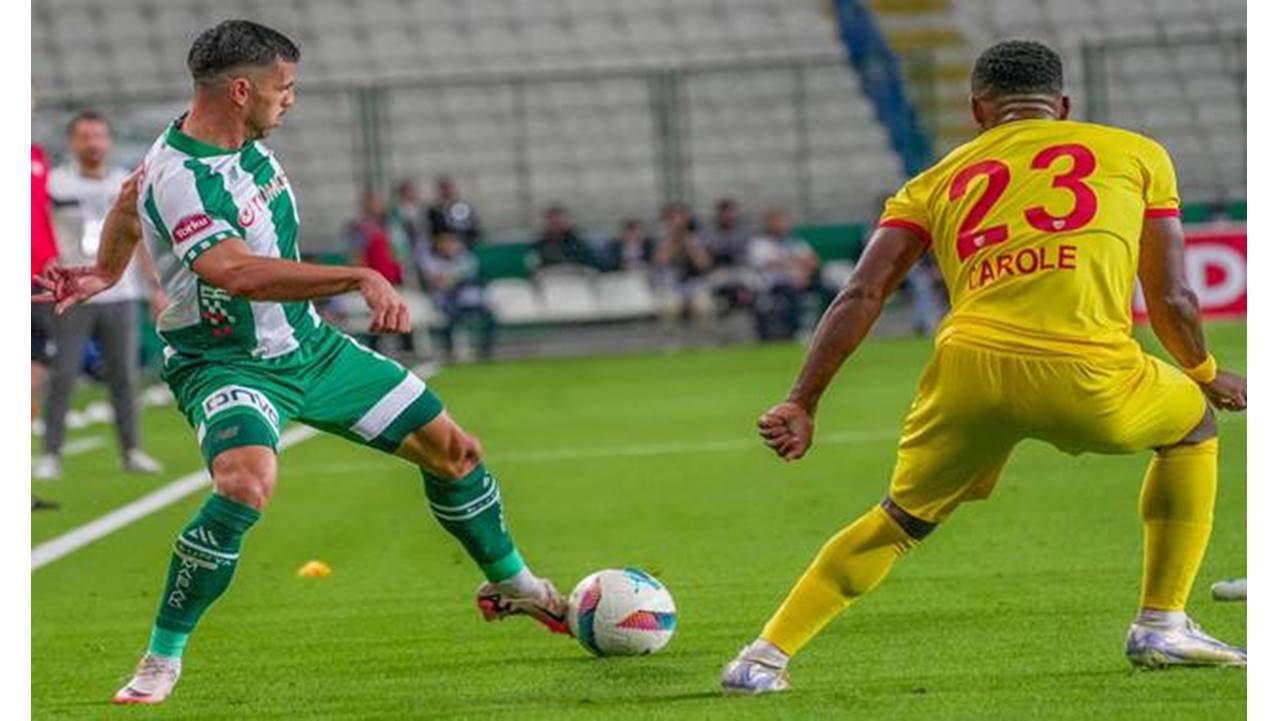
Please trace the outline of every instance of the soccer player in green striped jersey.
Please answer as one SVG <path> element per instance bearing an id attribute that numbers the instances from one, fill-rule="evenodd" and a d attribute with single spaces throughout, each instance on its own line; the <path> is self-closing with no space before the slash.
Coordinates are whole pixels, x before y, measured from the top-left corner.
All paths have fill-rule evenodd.
<path id="1" fill-rule="evenodd" d="M 158 703 L 168 697 L 180 674 L 182 653 L 201 615 L 228 587 L 240 556 L 242 541 L 266 507 L 276 481 L 279 433 L 291 419 L 401 457 L 419 467 L 430 509 L 442 525 L 461 542 L 485 576 L 476 602 L 487 621 L 515 614 L 529 615 L 557 632 L 564 632 L 565 599 L 549 581 L 532 575 L 506 528 L 498 486 L 484 463 L 480 443 L 452 420 L 440 401 L 416 375 L 320 321 L 311 300 L 358 290 L 373 313 L 371 332 L 405 333 L 410 329 L 407 308 L 390 284 L 372 269 L 320 266 L 299 262 L 299 207 L 280 161 L 259 141 L 276 128 L 292 105 L 299 49 L 283 34 L 254 22 L 232 19 L 205 31 L 195 40 L 187 60 L 195 84 L 191 109 L 168 126 L 150 149 L 139 171 L 125 185 L 105 223 L 95 266 L 49 270 L 40 280 L 47 290 L 41 297 L 63 310 L 106 289 L 120 277 L 138 241 L 144 238 L 170 302 L 157 324 L 166 345 L 162 373 L 194 431 L 215 486 L 205 504 L 177 536 L 148 649 L 130 681 L 115 696 L 116 703 Z"/>

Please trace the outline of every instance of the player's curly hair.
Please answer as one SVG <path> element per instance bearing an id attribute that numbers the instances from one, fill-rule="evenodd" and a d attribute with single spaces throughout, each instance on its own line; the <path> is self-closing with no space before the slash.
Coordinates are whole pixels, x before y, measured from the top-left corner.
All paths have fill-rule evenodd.
<path id="1" fill-rule="evenodd" d="M 224 21 L 200 33 L 190 48 L 187 59 L 187 66 L 197 86 L 215 84 L 223 79 L 228 71 L 245 66 L 267 67 L 279 60 L 295 63 L 300 59 L 300 51 L 296 44 L 282 33 L 264 25 L 247 20 L 236 19 Z"/>
<path id="2" fill-rule="evenodd" d="M 1063 72 L 1061 58 L 1055 50 L 1040 42 L 1023 40 L 1007 40 L 995 44 L 985 50 L 975 62 L 971 76 L 971 91 L 976 96 L 988 94 L 999 96 L 1022 94 L 1057 94 L 1063 91 Z"/>

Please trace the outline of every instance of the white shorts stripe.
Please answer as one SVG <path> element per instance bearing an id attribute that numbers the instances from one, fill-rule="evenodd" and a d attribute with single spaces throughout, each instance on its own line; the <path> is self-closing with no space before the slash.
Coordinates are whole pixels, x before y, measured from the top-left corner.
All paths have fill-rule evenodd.
<path id="1" fill-rule="evenodd" d="M 410 371 L 402 381 L 384 396 L 357 421 L 350 429 L 364 440 L 369 441 L 378 436 L 426 390 L 425 383 Z"/>

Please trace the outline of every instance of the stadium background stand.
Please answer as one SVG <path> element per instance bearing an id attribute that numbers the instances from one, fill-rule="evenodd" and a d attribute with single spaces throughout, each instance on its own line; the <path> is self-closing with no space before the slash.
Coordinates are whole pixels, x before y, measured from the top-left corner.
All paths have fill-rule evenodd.
<path id="1" fill-rule="evenodd" d="M 654 218 L 663 200 L 679 198 L 703 213 L 715 197 L 735 196 L 751 217 L 774 205 L 790 210 L 828 268 L 829 282 L 846 276 L 881 197 L 903 181 L 902 165 L 848 61 L 827 3 L 820 0 L 486 0 L 113 0 L 43 0 L 33 6 L 33 82 L 42 105 L 34 124 L 36 137 L 57 152 L 66 115 L 87 103 L 105 110 L 119 130 L 121 160 L 136 157 L 186 102 L 185 54 L 196 32 L 228 16 L 244 16 L 276 26 L 298 39 L 304 51 L 303 84 L 285 130 L 270 138 L 300 195 L 305 247 L 342 261 L 339 230 L 363 185 L 450 173 L 479 210 L 492 240 L 478 249 L 490 299 L 501 323 L 524 326 L 651 316 L 654 302 L 642 277 L 589 274 L 530 278 L 526 239 L 543 205 L 563 201 L 587 232 L 611 232 L 621 217 Z M 1044 39 L 1062 50 L 1077 114 L 1148 132 L 1169 146 L 1180 172 L 1188 220 L 1201 219 L 1221 204 L 1236 219 L 1244 219 L 1245 161 L 1243 64 L 1245 0 L 867 0 L 899 59 L 938 154 L 974 135 L 967 107 L 968 68 L 979 49 L 1001 37 Z M 418 302 L 424 323 L 439 322 L 427 303 Z"/>
<path id="2" fill-rule="evenodd" d="M 275 25 L 297 38 L 304 51 L 303 83 L 287 129 L 269 141 L 283 158 L 302 201 L 307 247 L 329 248 L 363 181 L 359 158 L 372 141 L 383 149 L 382 179 L 451 173 L 497 234 L 516 237 L 534 225 L 539 208 L 552 201 L 568 202 L 581 226 L 611 228 L 621 216 L 653 217 L 664 198 L 654 139 L 665 132 L 650 107 L 667 89 L 661 71 L 695 67 L 676 91 L 685 146 L 676 162 L 687 179 L 681 199 L 707 205 L 722 194 L 737 197 L 747 209 L 781 204 L 808 221 L 867 217 L 881 195 L 902 180 L 898 163 L 844 59 L 844 53 L 823 3 L 782 0 L 489 0 L 480 3 L 455 0 L 253 0 L 238 2 L 194 0 L 115 0 L 109 7 L 86 0 L 48 0 L 33 7 L 33 81 L 43 98 L 100 100 L 111 113 L 128 97 L 128 124 L 144 137 L 181 108 L 187 83 L 183 59 L 195 32 L 227 16 L 240 15 Z M 338 91 L 353 86 L 378 86 L 366 93 Z M 799 155 L 805 158 L 803 177 L 797 171 Z M 802 205 L 800 187 L 812 190 Z"/>

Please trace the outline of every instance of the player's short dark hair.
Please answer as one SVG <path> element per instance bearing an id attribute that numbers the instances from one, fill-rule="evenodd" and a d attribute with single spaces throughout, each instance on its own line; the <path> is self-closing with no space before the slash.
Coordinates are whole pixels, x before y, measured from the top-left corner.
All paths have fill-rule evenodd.
<path id="1" fill-rule="evenodd" d="M 195 84 L 212 84 L 221 79 L 228 71 L 245 66 L 268 67 L 279 61 L 294 63 L 300 60 L 300 51 L 296 44 L 285 35 L 264 25 L 247 20 L 227 20 L 202 32 L 193 43 L 188 54 L 187 65 Z"/>
<path id="2" fill-rule="evenodd" d="M 106 117 L 98 111 L 93 109 L 82 109 L 72 116 L 66 127 L 66 133 L 69 137 L 82 122 L 96 122 L 104 124 L 110 130 L 111 126 Z"/>
<path id="3" fill-rule="evenodd" d="M 1010 40 L 997 43 L 986 49 L 975 62 L 971 76 L 971 91 L 976 96 L 991 94 L 997 97 L 1020 94 L 1060 94 L 1063 89 L 1063 71 L 1061 58 L 1055 50 L 1041 42 L 1022 40 Z"/>

